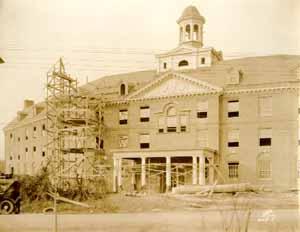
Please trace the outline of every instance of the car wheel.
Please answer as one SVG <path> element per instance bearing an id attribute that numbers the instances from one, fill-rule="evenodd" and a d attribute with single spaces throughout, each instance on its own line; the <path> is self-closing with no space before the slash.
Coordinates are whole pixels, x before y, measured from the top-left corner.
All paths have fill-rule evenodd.
<path id="1" fill-rule="evenodd" d="M 2 214 L 9 214 L 13 213 L 14 209 L 14 204 L 11 200 L 7 199 L 6 199 L 0 202 L 0 210 Z"/>

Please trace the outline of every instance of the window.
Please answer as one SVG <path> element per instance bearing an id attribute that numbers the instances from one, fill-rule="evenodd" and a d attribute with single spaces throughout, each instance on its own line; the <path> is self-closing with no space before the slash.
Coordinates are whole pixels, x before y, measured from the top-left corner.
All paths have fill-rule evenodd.
<path id="1" fill-rule="evenodd" d="M 12 141 L 13 137 L 13 134 L 11 132 L 10 134 L 10 138 Z"/>
<path id="2" fill-rule="evenodd" d="M 187 41 L 191 39 L 191 27 L 188 23 L 188 25 L 186 25 L 185 30 L 185 41 Z"/>
<path id="3" fill-rule="evenodd" d="M 13 160 L 13 156 L 12 155 L 8 158 L 11 160 Z"/>
<path id="4" fill-rule="evenodd" d="M 45 151 L 42 151 L 42 157 L 45 157 L 46 154 Z"/>
<path id="5" fill-rule="evenodd" d="M 165 61 L 163 64 L 164 69 L 167 69 L 167 63 Z"/>
<path id="6" fill-rule="evenodd" d="M 37 131 L 37 127 L 35 125 L 33 128 L 33 136 L 35 139 Z"/>
<path id="7" fill-rule="evenodd" d="M 104 140 L 102 138 L 100 141 L 100 149 L 104 149 Z"/>
<path id="8" fill-rule="evenodd" d="M 195 24 L 193 28 L 193 40 L 198 40 L 199 38 L 199 28 L 197 24 Z"/>
<path id="9" fill-rule="evenodd" d="M 260 116 L 264 117 L 267 116 L 272 116 L 272 97 L 263 97 L 259 98 L 259 108 Z"/>
<path id="10" fill-rule="evenodd" d="M 126 86 L 123 82 L 120 86 L 120 95 L 123 96 L 126 94 Z"/>
<path id="11" fill-rule="evenodd" d="M 167 112 L 167 132 L 176 132 L 177 128 L 177 120 L 176 109 L 174 107 L 170 107 Z"/>
<path id="12" fill-rule="evenodd" d="M 20 155 L 18 155 L 18 160 L 20 160 Z"/>
<path id="13" fill-rule="evenodd" d="M 149 122 L 150 120 L 150 107 L 148 106 L 142 106 L 144 107 L 140 107 L 140 122 Z"/>
<path id="14" fill-rule="evenodd" d="M 46 134 L 46 127 L 44 123 L 42 126 L 42 136 L 45 136 Z"/>
<path id="15" fill-rule="evenodd" d="M 271 146 L 272 134 L 272 129 L 260 129 L 259 134 L 259 145 L 262 146 Z"/>
<path id="16" fill-rule="evenodd" d="M 122 148 L 127 148 L 128 146 L 128 136 L 127 135 L 123 135 L 119 137 L 119 147 Z"/>
<path id="17" fill-rule="evenodd" d="M 239 117 L 239 100 L 230 100 L 232 101 L 228 101 L 228 117 L 230 118 L 235 117 Z"/>
<path id="18" fill-rule="evenodd" d="M 28 152 L 28 148 L 26 146 L 25 151 L 25 160 L 28 160 L 29 158 Z"/>
<path id="19" fill-rule="evenodd" d="M 204 129 L 206 130 L 199 130 L 198 133 L 198 142 L 200 147 L 208 147 L 208 130 Z"/>
<path id="20" fill-rule="evenodd" d="M 187 130 L 188 119 L 188 115 L 180 115 L 180 131 L 182 132 L 186 132 Z"/>
<path id="21" fill-rule="evenodd" d="M 33 152 L 36 152 L 36 146 L 33 146 Z"/>
<path id="22" fill-rule="evenodd" d="M 164 117 L 160 116 L 158 119 L 158 131 L 159 133 L 163 133 L 164 131 L 165 124 L 165 120 Z"/>
<path id="23" fill-rule="evenodd" d="M 228 147 L 239 147 L 239 130 L 231 130 L 230 132 L 229 130 L 228 137 Z"/>
<path id="24" fill-rule="evenodd" d="M 150 135 L 148 134 L 141 134 L 140 137 L 140 147 L 141 149 L 145 149 L 150 148 Z"/>
<path id="25" fill-rule="evenodd" d="M 119 113 L 119 124 L 124 125 L 122 124 L 127 124 L 128 118 L 128 110 L 126 109 L 122 109 L 124 110 L 120 110 Z"/>
<path id="26" fill-rule="evenodd" d="M 198 103 L 197 118 L 207 118 L 208 114 L 208 101 L 203 101 Z"/>
<path id="27" fill-rule="evenodd" d="M 259 178 L 264 179 L 271 178 L 271 163 L 270 154 L 268 153 L 261 153 L 263 154 L 259 154 L 257 158 L 257 173 Z"/>
<path id="28" fill-rule="evenodd" d="M 229 162 L 228 164 L 229 178 L 238 178 L 238 171 L 239 163 L 237 162 Z"/>
<path id="29" fill-rule="evenodd" d="M 18 141 L 19 143 L 21 139 L 19 138 L 21 137 L 18 137 Z"/>
<path id="30" fill-rule="evenodd" d="M 25 132 L 25 140 L 28 140 L 28 129 L 26 127 Z"/>
<path id="31" fill-rule="evenodd" d="M 178 65 L 179 67 L 188 66 L 189 65 L 188 61 L 184 60 L 183 60 L 179 62 Z"/>
<path id="32" fill-rule="evenodd" d="M 205 58 L 203 56 L 201 59 L 201 64 L 205 64 Z"/>

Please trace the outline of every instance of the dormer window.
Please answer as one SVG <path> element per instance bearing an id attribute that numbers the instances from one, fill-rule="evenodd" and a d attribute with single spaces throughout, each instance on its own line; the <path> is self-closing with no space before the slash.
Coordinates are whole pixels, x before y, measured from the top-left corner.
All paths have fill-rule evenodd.
<path id="1" fill-rule="evenodd" d="M 126 84 L 122 83 L 120 86 L 120 95 L 122 96 L 126 95 L 126 91 L 127 93 L 126 88 Z"/>
<path id="2" fill-rule="evenodd" d="M 188 61 L 184 60 L 183 60 L 179 62 L 178 67 L 182 67 L 187 66 L 189 65 Z"/>

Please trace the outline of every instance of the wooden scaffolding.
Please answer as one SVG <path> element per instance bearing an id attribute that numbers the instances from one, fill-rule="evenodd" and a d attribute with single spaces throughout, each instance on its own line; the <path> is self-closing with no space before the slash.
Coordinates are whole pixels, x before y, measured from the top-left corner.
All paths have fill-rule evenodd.
<path id="1" fill-rule="evenodd" d="M 94 176 L 104 175 L 99 168 L 102 164 L 104 155 L 103 144 L 103 132 L 104 128 L 103 115 L 103 111 L 104 103 L 101 97 L 96 97 L 79 91 L 77 80 L 73 78 L 65 72 L 65 67 L 61 58 L 51 69 L 47 74 L 47 94 L 46 98 L 47 112 L 47 152 L 49 159 L 49 164 L 53 180 L 59 187 L 70 186 L 74 179 L 79 178 L 87 180 Z"/>

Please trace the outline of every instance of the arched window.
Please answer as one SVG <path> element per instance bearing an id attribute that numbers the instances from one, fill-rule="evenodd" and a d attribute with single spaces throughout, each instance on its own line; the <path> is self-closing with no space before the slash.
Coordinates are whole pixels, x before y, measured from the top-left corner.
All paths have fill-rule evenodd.
<path id="1" fill-rule="evenodd" d="M 126 94 L 126 86 L 123 82 L 120 86 L 120 95 L 123 96 Z"/>
<path id="2" fill-rule="evenodd" d="M 179 67 L 188 66 L 189 65 L 188 61 L 184 60 L 183 60 L 179 62 L 178 65 Z"/>
<path id="3" fill-rule="evenodd" d="M 193 40 L 198 40 L 199 38 L 199 27 L 196 23 L 193 28 Z"/>
<path id="4" fill-rule="evenodd" d="M 191 40 L 191 29 L 190 25 L 186 25 L 185 32 L 185 41 L 187 41 Z"/>
<path id="5" fill-rule="evenodd" d="M 176 132 L 177 126 L 177 118 L 176 111 L 175 107 L 170 107 L 167 111 L 167 132 Z"/>
<path id="6" fill-rule="evenodd" d="M 257 172 L 258 178 L 262 179 L 266 179 L 271 178 L 271 158 L 269 153 L 262 153 L 258 155 L 257 160 Z"/>

